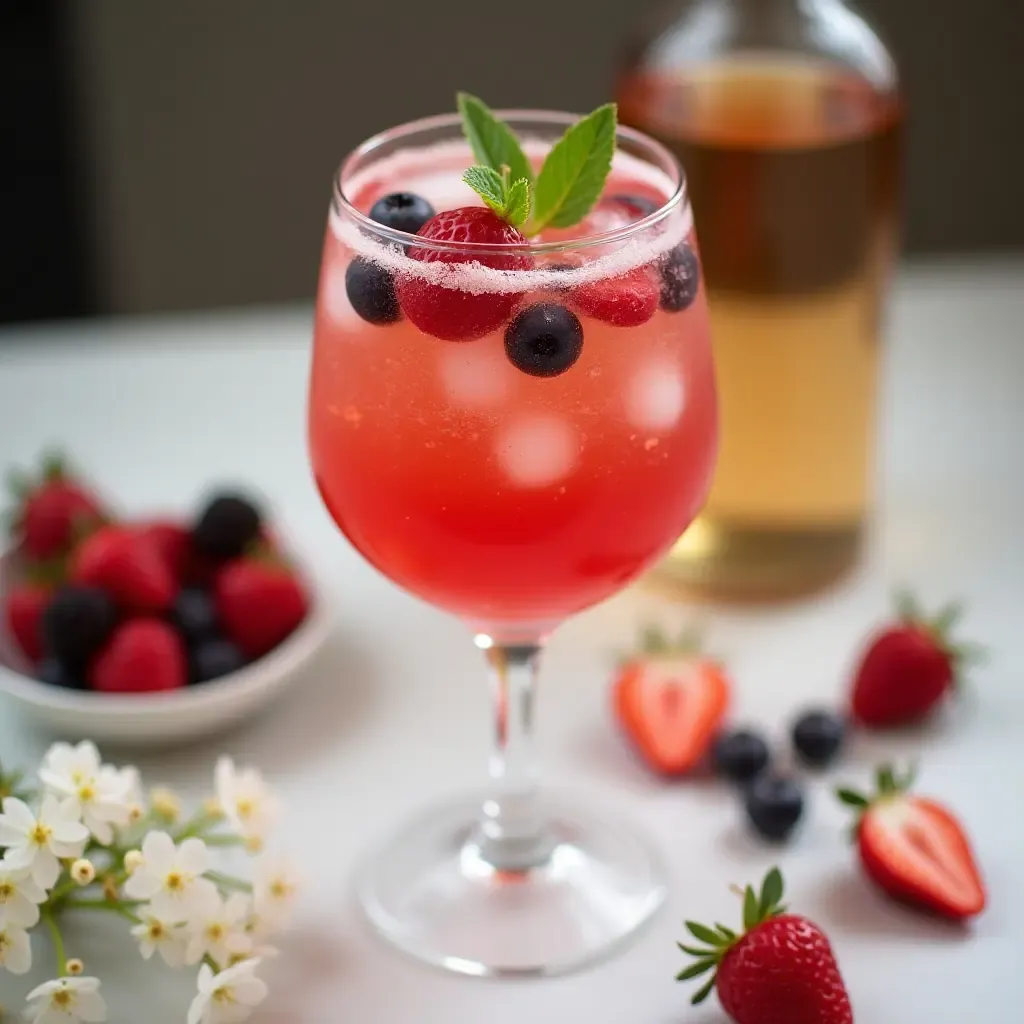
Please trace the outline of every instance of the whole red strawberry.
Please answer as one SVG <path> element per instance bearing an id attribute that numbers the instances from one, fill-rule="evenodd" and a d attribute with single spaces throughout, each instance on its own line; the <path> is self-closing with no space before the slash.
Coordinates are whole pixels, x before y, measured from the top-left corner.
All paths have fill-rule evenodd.
<path id="1" fill-rule="evenodd" d="M 71 582 L 106 590 L 124 610 L 135 613 L 152 613 L 164 611 L 171 605 L 177 590 L 176 582 L 159 550 L 149 538 L 134 528 L 123 526 L 104 526 L 88 537 L 75 552 L 71 565 Z"/>
<path id="2" fill-rule="evenodd" d="M 96 656 L 89 669 L 87 677 L 89 685 L 96 691 L 107 693 L 140 693 L 175 690 L 187 683 L 187 664 L 185 651 L 181 641 L 171 626 L 158 619 L 139 618 L 125 623 L 116 630 L 106 645 Z"/>
<path id="3" fill-rule="evenodd" d="M 614 326 L 627 327 L 639 326 L 651 319 L 658 307 L 660 296 L 660 283 L 651 267 L 639 267 L 620 277 L 604 279 L 594 283 L 582 285 L 572 293 L 571 299 L 578 310 L 587 315 L 606 322 Z"/>
<path id="4" fill-rule="evenodd" d="M 43 615 L 52 597 L 52 587 L 44 585 L 25 582 L 16 584 L 7 591 L 5 596 L 4 613 L 7 630 L 25 657 L 32 663 L 38 663 L 44 655 L 42 631 L 41 627 Z"/>
<path id="5" fill-rule="evenodd" d="M 52 452 L 43 458 L 41 476 L 37 479 L 14 473 L 11 486 L 17 505 L 11 516 L 12 538 L 21 544 L 24 552 L 30 559 L 39 561 L 57 559 L 67 555 L 79 537 L 104 517 L 98 499 L 72 476 L 62 456 Z"/>
<path id="6" fill-rule="evenodd" d="M 956 920 L 974 917 L 985 908 L 987 900 L 984 884 L 965 832 L 954 816 L 936 801 L 908 794 L 915 776 L 912 771 L 899 778 L 891 766 L 885 765 L 876 770 L 876 794 L 867 796 L 846 788 L 838 789 L 837 795 L 841 802 L 856 809 L 858 813 L 855 835 L 860 860 L 867 876 L 886 893 L 896 899 Z"/>
<path id="7" fill-rule="evenodd" d="M 189 527 L 172 520 L 156 520 L 135 526 L 138 534 L 153 546 L 171 573 L 175 581 L 182 584 L 201 581 L 192 577 L 203 576 L 202 559 L 193 549 Z"/>
<path id="8" fill-rule="evenodd" d="M 506 323 L 521 295 L 506 290 L 483 292 L 437 284 L 424 277 L 411 275 L 399 278 L 397 286 L 402 311 L 421 331 L 443 340 L 464 341 L 479 338 Z M 534 262 L 527 253 L 474 253 L 468 249 L 472 246 L 525 246 L 528 240 L 514 227 L 488 209 L 480 207 L 467 207 L 436 214 L 417 233 L 427 241 L 454 243 L 452 248 L 424 246 L 410 248 L 409 257 L 424 263 L 455 265 L 476 262 L 498 271 L 529 270 Z"/>
<path id="9" fill-rule="evenodd" d="M 900 726 L 918 721 L 931 712 L 956 685 L 959 673 L 968 661 L 977 657 L 981 649 L 971 645 L 953 643 L 949 635 L 961 612 L 959 604 L 950 604 L 931 620 L 925 617 L 913 599 L 905 595 L 898 600 L 899 621 L 876 634 L 861 657 L 854 679 L 851 706 L 852 716 L 864 725 L 876 727 Z"/>
<path id="10" fill-rule="evenodd" d="M 686 926 L 703 947 L 679 944 L 683 951 L 698 958 L 696 963 L 677 974 L 677 980 L 688 980 L 714 971 L 712 978 L 692 999 L 693 1004 L 701 1003 L 715 988 L 724 1011 L 738 1024 L 853 1024 L 853 1010 L 829 941 L 819 927 L 805 918 L 783 912 L 783 879 L 778 869 L 770 870 L 758 895 L 749 885 L 744 892 L 744 932 L 739 935 L 719 924 L 714 929 L 689 921 Z"/>
<path id="11" fill-rule="evenodd" d="M 283 641 L 304 619 L 308 610 L 308 598 L 302 585 L 284 562 L 272 556 L 255 555 L 229 563 L 217 575 L 213 586 L 218 617 L 227 636 L 251 659 L 264 655 Z"/>

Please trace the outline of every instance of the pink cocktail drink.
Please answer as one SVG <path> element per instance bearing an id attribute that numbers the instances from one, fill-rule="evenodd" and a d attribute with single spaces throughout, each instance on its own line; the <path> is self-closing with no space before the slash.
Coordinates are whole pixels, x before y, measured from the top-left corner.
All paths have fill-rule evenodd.
<path id="1" fill-rule="evenodd" d="M 417 958 L 471 974 L 547 974 L 581 966 L 635 932 L 663 901 L 666 886 L 657 859 L 634 831 L 590 812 L 579 801 L 551 802 L 538 789 L 530 744 L 536 674 L 544 641 L 561 620 L 612 595 L 658 560 L 699 512 L 710 486 L 717 444 L 716 405 L 707 313 L 690 213 L 680 169 L 669 153 L 646 137 L 616 128 L 614 107 L 601 108 L 581 121 L 547 112 L 510 115 L 508 126 L 473 97 L 460 97 L 461 120 L 437 117 L 384 133 L 349 156 L 336 182 L 320 277 L 309 407 L 310 454 L 318 489 L 339 528 L 368 561 L 401 587 L 467 622 L 490 663 L 495 712 L 490 792 L 452 804 L 414 824 L 373 857 L 360 878 L 361 903 L 380 932 Z"/>
<path id="2" fill-rule="evenodd" d="M 611 303 L 625 273 L 627 291 L 658 290 L 659 262 L 681 243 L 693 245 L 689 211 L 680 208 L 661 225 L 621 243 L 537 254 L 532 270 L 520 273 L 467 264 L 458 268 L 462 285 L 476 296 L 515 297 L 516 308 L 560 302 L 575 310 L 583 331 L 583 345 L 571 368 L 548 377 L 518 369 L 505 350 L 507 323 L 472 341 L 445 341 L 427 334 L 407 318 L 381 326 L 361 319 L 346 295 L 346 272 L 354 256 L 379 257 L 393 274 L 413 276 L 436 268 L 380 246 L 335 214 L 325 240 L 317 317 L 310 420 L 312 461 L 321 495 L 341 530 L 369 561 L 403 588 L 477 625 L 552 624 L 611 595 L 660 557 L 698 512 L 706 495 L 714 459 L 716 420 L 706 305 L 700 292 L 684 311 L 656 310 L 636 326 L 618 326 L 590 313 L 586 299 L 607 291 Z M 349 185 L 350 203 L 364 213 L 384 196 L 402 190 L 420 194 L 437 210 L 483 203 L 458 177 L 471 160 L 468 146 L 449 144 L 394 156 Z M 538 240 L 568 242 L 588 232 L 627 227 L 647 209 L 615 196 L 637 197 L 661 208 L 674 192 L 670 179 L 619 153 L 601 201 L 581 228 L 547 232 Z"/>

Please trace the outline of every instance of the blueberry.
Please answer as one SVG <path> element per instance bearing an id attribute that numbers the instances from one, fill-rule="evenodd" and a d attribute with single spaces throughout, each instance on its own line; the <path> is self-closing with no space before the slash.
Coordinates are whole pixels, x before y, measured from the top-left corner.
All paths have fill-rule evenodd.
<path id="1" fill-rule="evenodd" d="M 246 660 L 239 648 L 229 641 L 219 638 L 203 640 L 192 648 L 189 659 L 190 679 L 191 683 L 200 683 L 224 676 L 241 669 L 245 665 Z"/>
<path id="2" fill-rule="evenodd" d="M 768 745 L 762 736 L 749 730 L 738 730 L 733 732 L 724 734 L 717 739 L 712 750 L 712 760 L 717 773 L 733 782 L 744 783 L 753 779 L 766 769 L 770 761 L 770 753 Z"/>
<path id="3" fill-rule="evenodd" d="M 667 312 L 679 312 L 688 308 L 696 297 L 699 288 L 700 276 L 699 264 L 696 255 L 685 241 L 668 252 L 661 265 L 661 282 L 660 307 Z"/>
<path id="4" fill-rule="evenodd" d="M 510 361 L 523 372 L 538 377 L 553 377 L 566 372 L 578 360 L 583 344 L 583 328 L 577 316 L 564 306 L 548 303 L 541 303 L 529 307 L 518 314 L 505 330 L 505 350 Z"/>
<path id="5" fill-rule="evenodd" d="M 39 667 L 38 677 L 41 681 L 50 685 L 66 689 L 84 690 L 86 686 L 83 676 L 79 672 L 70 670 L 59 659 L 51 657 L 44 660 Z"/>
<path id="6" fill-rule="evenodd" d="M 95 653 L 105 644 L 117 623 L 118 614 L 114 601 L 103 591 L 94 587 L 66 586 L 57 591 L 43 615 L 42 622 L 43 646 L 48 656 L 57 660 L 73 673 L 82 670 Z"/>
<path id="7" fill-rule="evenodd" d="M 804 810 L 804 795 L 798 784 L 791 779 L 771 774 L 762 774 L 751 784 L 746 793 L 745 806 L 748 818 L 754 829 L 766 839 L 780 841 L 788 839 L 798 823 Z"/>
<path id="8" fill-rule="evenodd" d="M 837 757 L 843 744 L 845 733 L 845 722 L 837 715 L 825 710 L 812 710 L 801 715 L 794 724 L 792 732 L 792 740 L 797 754 L 802 762 L 811 767 L 825 767 Z"/>
<path id="9" fill-rule="evenodd" d="M 398 322 L 402 316 L 393 278 L 389 271 L 365 258 L 356 256 L 350 263 L 345 276 L 347 296 L 354 310 L 360 318 L 369 323 L 380 326 Z"/>
<path id="10" fill-rule="evenodd" d="M 213 497 L 203 509 L 193 529 L 192 536 L 193 545 L 200 554 L 218 560 L 226 560 L 239 557 L 260 536 L 261 514 L 258 508 L 244 496 L 233 493 L 225 493 Z"/>
<path id="11" fill-rule="evenodd" d="M 412 234 L 416 234 L 428 220 L 435 216 L 435 210 L 427 200 L 415 194 L 406 192 L 396 192 L 383 197 L 374 204 L 369 213 L 370 219 L 390 228 Z"/>
<path id="12" fill-rule="evenodd" d="M 660 204 L 645 196 L 630 194 L 617 194 L 608 197 L 613 201 L 628 207 L 637 214 L 637 218 L 641 219 L 654 213 L 660 208 Z"/>
<path id="13" fill-rule="evenodd" d="M 199 588 L 185 588 L 179 593 L 171 610 L 171 620 L 188 644 L 192 644 L 210 637 L 217 632 L 218 624 L 216 610 L 211 596 L 205 591 Z"/>

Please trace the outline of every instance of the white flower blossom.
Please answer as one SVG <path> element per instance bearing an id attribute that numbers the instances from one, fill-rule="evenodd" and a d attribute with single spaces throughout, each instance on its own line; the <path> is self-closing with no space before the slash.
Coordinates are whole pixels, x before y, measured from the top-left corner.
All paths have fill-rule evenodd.
<path id="1" fill-rule="evenodd" d="M 103 997 L 99 994 L 100 980 L 94 977 L 63 977 L 43 984 L 32 991 L 27 998 L 29 1004 L 28 1019 L 32 1024 L 93 1024 L 107 1020 L 106 1006 Z"/>
<path id="2" fill-rule="evenodd" d="M 267 992 L 266 984 L 254 975 L 261 961 L 257 958 L 242 961 L 216 974 L 204 963 L 200 969 L 198 980 L 198 993 L 188 1011 L 187 1024 L 234 1024 L 249 1017 L 253 1009 L 265 999 Z"/>
<path id="3" fill-rule="evenodd" d="M 256 917 L 274 931 L 279 931 L 289 924 L 295 901 L 298 887 L 298 880 L 296 872 L 288 862 L 281 860 L 271 860 L 263 858 L 257 866 L 253 887 L 254 907 Z"/>
<path id="4" fill-rule="evenodd" d="M 141 849 L 142 862 L 133 872 L 124 885 L 124 892 L 130 898 L 150 901 L 154 912 L 165 919 L 185 921 L 199 913 L 217 898 L 217 890 L 212 882 L 202 877 L 209 867 L 209 850 L 199 838 L 187 838 L 178 847 L 166 832 L 154 831 L 146 835 Z"/>
<path id="5" fill-rule="evenodd" d="M 31 967 L 32 961 L 31 945 L 27 931 L 9 923 L 0 927 L 0 967 L 14 974 L 26 974 Z"/>
<path id="6" fill-rule="evenodd" d="M 89 830 L 80 822 L 78 809 L 72 800 L 58 801 L 54 795 L 46 795 L 37 818 L 23 801 L 14 797 L 4 799 L 0 816 L 0 844 L 7 847 L 4 857 L 5 866 L 12 870 L 28 869 L 33 880 L 44 889 L 50 889 L 55 885 L 61 870 L 59 858 L 75 859 L 81 856 L 89 836 Z"/>
<path id="7" fill-rule="evenodd" d="M 27 929 L 34 927 L 38 922 L 40 917 L 39 904 L 44 903 L 48 895 L 32 878 L 27 869 L 14 870 L 4 863 L 0 861 L 0 927 L 8 924 Z"/>
<path id="8" fill-rule="evenodd" d="M 101 763 L 99 752 L 92 742 L 84 741 L 73 747 L 66 743 L 55 743 L 47 753 L 39 777 L 48 791 L 59 798 L 73 801 L 81 820 L 99 843 L 109 845 L 114 841 L 114 827 L 122 828 L 128 825 L 136 776 Z"/>
<path id="9" fill-rule="evenodd" d="M 252 768 L 237 769 L 232 759 L 226 756 L 219 759 L 215 773 L 216 794 L 220 808 L 230 825 L 243 837 L 256 846 L 260 844 L 278 817 L 279 804 L 258 771 Z"/>
<path id="10" fill-rule="evenodd" d="M 131 928 L 131 935 L 138 940 L 142 957 L 147 960 L 151 958 L 155 952 L 159 952 L 166 965 L 173 968 L 182 966 L 185 961 L 185 954 L 188 935 L 183 922 L 169 920 L 154 912 L 152 907 L 144 907 L 136 911 L 141 923 Z"/>
<path id="11" fill-rule="evenodd" d="M 195 964 L 208 955 L 218 964 L 232 963 L 244 958 L 251 953 L 253 942 L 245 930 L 250 902 L 248 897 L 240 893 L 235 893 L 224 899 L 219 896 L 188 922 L 189 941 L 186 952 L 186 963 Z"/>

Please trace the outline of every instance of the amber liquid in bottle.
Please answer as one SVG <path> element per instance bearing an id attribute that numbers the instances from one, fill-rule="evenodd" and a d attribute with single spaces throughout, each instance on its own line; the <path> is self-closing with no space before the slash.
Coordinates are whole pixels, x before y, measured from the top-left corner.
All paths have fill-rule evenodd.
<path id="1" fill-rule="evenodd" d="M 895 99 L 883 97 L 856 76 L 819 61 L 739 57 L 717 61 L 674 77 L 636 77 L 623 83 L 619 97 L 623 120 L 657 136 L 677 154 L 685 168 L 708 290 L 721 407 L 722 447 L 712 492 L 703 516 L 688 531 L 656 574 L 661 578 L 727 596 L 764 598 L 811 590 L 836 578 L 856 560 L 871 496 L 876 387 L 885 294 L 897 246 L 901 111 Z"/>

